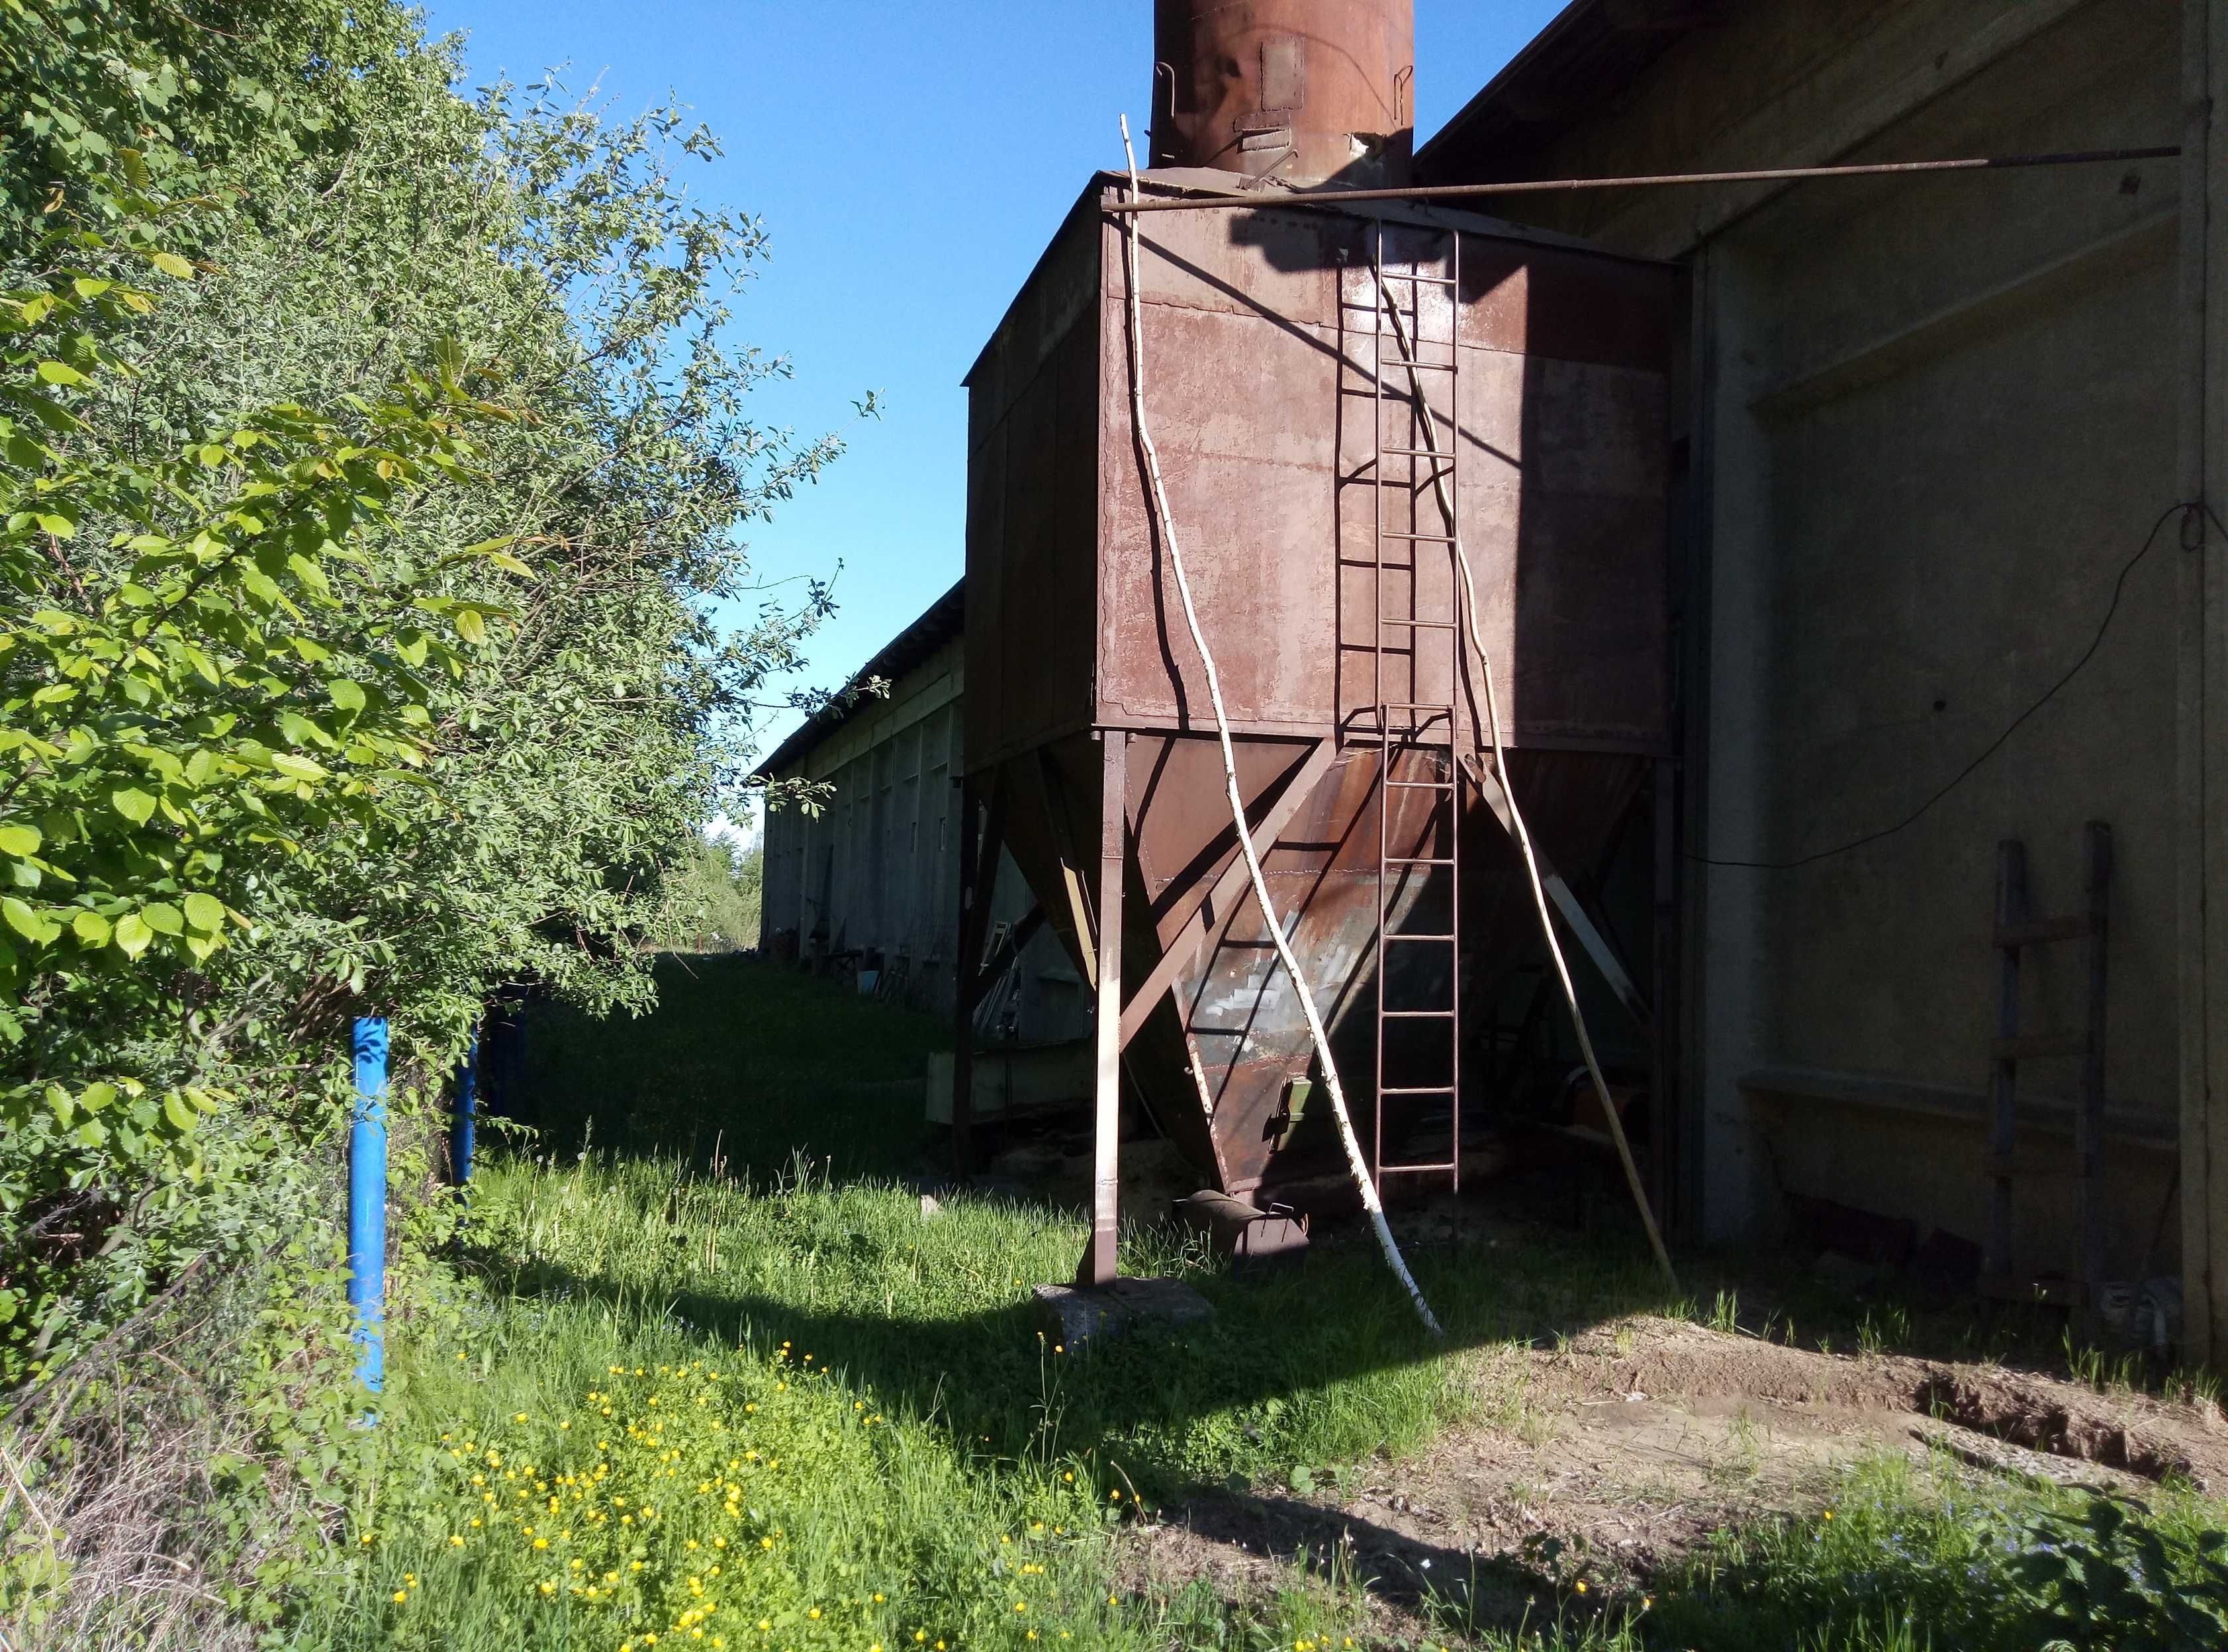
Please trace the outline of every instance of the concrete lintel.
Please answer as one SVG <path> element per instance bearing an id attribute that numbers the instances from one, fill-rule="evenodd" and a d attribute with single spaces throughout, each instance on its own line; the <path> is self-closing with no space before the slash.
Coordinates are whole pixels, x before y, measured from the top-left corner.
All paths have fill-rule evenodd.
<path id="1" fill-rule="evenodd" d="M 2180 214 L 2177 207 L 2154 212 L 2073 252 L 2034 266 L 2009 279 L 1965 298 L 1821 363 L 1804 367 L 1757 397 L 1750 405 L 1759 418 L 1783 417 L 1827 402 L 1932 357 L 1988 330 L 2011 323 L 2033 310 L 2117 272 L 2138 268 L 2170 250 Z"/>
<path id="2" fill-rule="evenodd" d="M 1988 1098 L 1981 1090 L 1916 1083 L 1883 1076 L 1789 1066 L 1768 1066 L 1742 1073 L 1739 1085 L 1745 1093 L 1790 1101 L 1899 1113 L 1981 1128 L 1988 1117 Z M 2178 1149 L 2175 1122 L 2117 1110 L 2107 1113 L 2104 1138 L 2120 1144 L 2171 1156 Z M 2020 1126 L 2071 1140 L 2077 1109 L 2070 1100 L 2021 1098 Z"/>

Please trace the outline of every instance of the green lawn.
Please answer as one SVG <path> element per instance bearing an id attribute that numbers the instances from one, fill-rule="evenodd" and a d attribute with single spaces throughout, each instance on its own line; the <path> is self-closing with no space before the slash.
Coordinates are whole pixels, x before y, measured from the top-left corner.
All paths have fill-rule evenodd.
<path id="1" fill-rule="evenodd" d="M 462 1301 L 394 1326 L 383 1477 L 349 1531 L 364 1563 L 343 1608 L 301 1626 L 291 1644 L 329 1649 L 845 1648 L 1314 1648 L 1368 1640 L 1361 1579 L 1290 1571 L 1288 1588 L 1251 1601 L 1119 1586 L 1123 1522 L 1200 1484 L 1243 1489 L 1341 1473 L 1367 1457 L 1422 1451 L 1451 1422 L 1518 1423 L 1527 1400 L 1495 1352 L 1634 1310 L 1673 1311 L 1637 1248 L 1574 1238 L 1420 1252 L 1415 1269 L 1452 1334 L 1452 1351 L 1425 1343 L 1367 1245 L 1329 1246 L 1287 1271 L 1240 1281 L 1157 1228 L 1125 1235 L 1124 1271 L 1188 1277 L 1219 1309 L 1213 1327 L 1073 1354 L 1043 1342 L 1028 1315 L 1028 1285 L 1071 1272 L 1085 1233 L 1079 1213 L 961 1195 L 932 1219 L 892 1175 L 919 1151 L 919 1100 L 894 1092 L 936 1038 L 935 1026 L 741 959 L 666 974 L 666 1008 L 643 1023 L 538 1025 L 532 1047 L 544 1136 L 528 1150 L 490 1155 L 477 1185 Z M 1758 1523 L 1642 1592 L 1583 1591 L 1549 1553 L 1519 1569 L 1555 1623 L 1468 1623 L 1447 1603 L 1421 1646 L 1745 1649 L 2033 1648 L 2050 1580 L 2020 1572 L 2050 1551 L 2081 1559 L 2093 1585 L 2129 1591 L 2071 1644 L 2198 1649 L 2216 1640 L 2174 1636 L 2167 1592 L 2198 1610 L 2212 1508 L 2169 1493 L 2149 1520 L 2116 1533 L 2032 1528 L 2090 1506 L 1943 1463 L 1926 1472 L 1885 1462 L 1852 1480 L 1834 1519 Z M 598 1148 L 583 1156 L 567 1132 L 593 1115 Z M 729 1173 L 708 1168 L 716 1135 Z"/>

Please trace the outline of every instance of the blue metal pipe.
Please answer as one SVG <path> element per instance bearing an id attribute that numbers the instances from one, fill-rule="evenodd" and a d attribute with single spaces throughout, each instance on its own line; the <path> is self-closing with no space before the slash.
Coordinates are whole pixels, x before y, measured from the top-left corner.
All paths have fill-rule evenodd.
<path id="1" fill-rule="evenodd" d="M 349 1150 L 349 1297 L 358 1355 L 357 1377 L 368 1390 L 378 1393 L 383 1386 L 384 1283 L 388 1146 L 386 1102 L 389 1025 L 384 1017 L 361 1017 L 355 1021 L 353 1041 L 355 1098 L 352 1109 Z"/>
<path id="2" fill-rule="evenodd" d="M 453 1181 L 459 1190 L 469 1187 L 475 1149 L 479 1031 L 475 1028 L 456 1074 L 454 1107 L 451 1129 L 451 1166 Z"/>

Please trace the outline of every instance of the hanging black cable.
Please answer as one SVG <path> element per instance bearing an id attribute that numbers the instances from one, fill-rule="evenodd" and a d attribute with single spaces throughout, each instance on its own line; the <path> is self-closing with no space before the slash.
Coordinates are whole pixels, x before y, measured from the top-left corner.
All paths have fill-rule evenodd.
<path id="1" fill-rule="evenodd" d="M 1898 834 L 1916 823 L 1958 787 L 2007 743 L 2016 731 L 2064 689 L 2088 664 L 2102 644 L 2118 608 L 2129 577 L 2155 546 L 2161 528 L 2176 515 L 2198 518 L 2201 543 L 2203 517 L 2220 524 L 2208 503 L 2202 500 L 2176 503 L 2158 516 L 2137 552 L 2123 565 L 2115 582 L 2109 604 L 2090 642 L 2067 669 L 1953 777 L 1898 822 L 1834 847 L 1791 859 L 1776 861 L 1688 855 L 1689 861 L 1711 867 L 1738 869 L 1789 870 L 1834 858 Z"/>

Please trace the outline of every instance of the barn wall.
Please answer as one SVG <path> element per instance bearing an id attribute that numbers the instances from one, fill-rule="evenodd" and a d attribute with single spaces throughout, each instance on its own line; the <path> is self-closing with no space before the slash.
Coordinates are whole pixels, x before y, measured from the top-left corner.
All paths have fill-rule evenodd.
<path id="1" fill-rule="evenodd" d="M 2152 524 L 2182 495 L 2175 441 L 2185 349 L 2177 310 L 2179 162 L 1765 189 L 1600 193 L 1511 202 L 1512 215 L 1623 251 L 1689 259 L 1695 275 L 1693 433 L 1701 471 L 1682 667 L 1689 853 L 1721 861 L 1789 861 L 1897 823 L 1935 793 L 2082 655 Z M 1999 838 L 2026 841 L 2039 912 L 2077 908 L 2082 823 L 2106 820 L 2116 835 L 2106 1165 L 2113 1273 L 2172 1271 L 2180 1224 L 2170 1219 L 2180 1085 L 2176 573 L 2174 522 L 2128 579 L 2110 631 L 2078 678 L 1917 823 L 1868 846 L 1789 871 L 1688 863 L 1686 958 L 1693 1219 L 1718 1240 L 1768 1232 L 1789 1192 L 1835 1198 L 1978 1240 L 1985 1207 L 1981 1113 L 1994 1021 L 1993 860 Z M 1582 121 L 1525 170 L 1550 177 L 2162 144 L 2181 138 L 2182 8 L 2170 0 L 1791 0 L 1738 5 L 1661 56 L 1614 111 Z M 2079 1076 L 2071 1061 L 2024 1069 L 2043 1123 L 2021 1143 L 2021 1267 L 2073 1267 L 2069 1104 Z M 2029 1027 L 2078 1027 L 2077 951 L 2030 955 Z"/>

